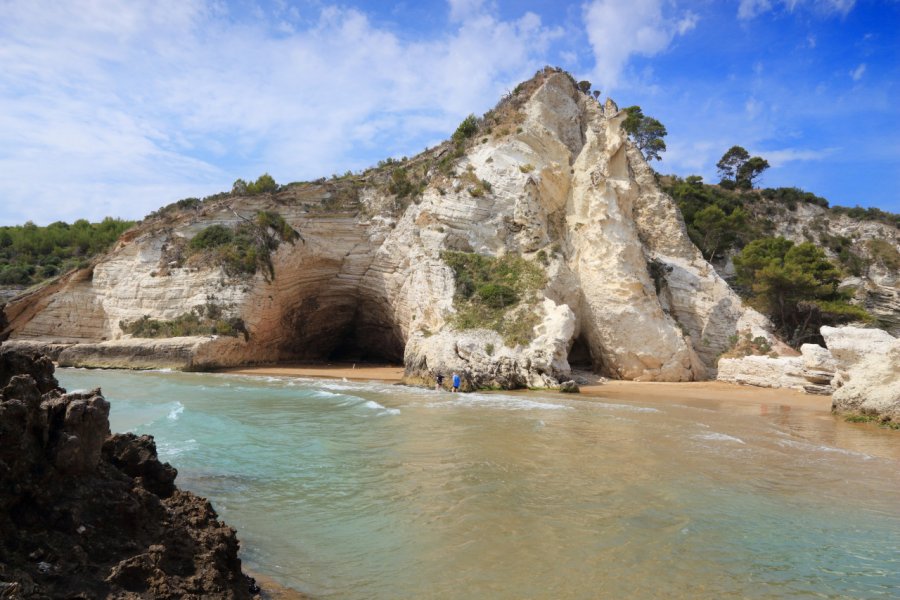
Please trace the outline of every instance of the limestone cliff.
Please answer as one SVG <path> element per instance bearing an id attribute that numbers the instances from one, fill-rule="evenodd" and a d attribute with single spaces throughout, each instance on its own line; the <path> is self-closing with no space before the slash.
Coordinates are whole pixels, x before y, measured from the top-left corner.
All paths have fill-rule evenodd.
<path id="1" fill-rule="evenodd" d="M 288 186 L 274 193 L 251 196 L 229 195 L 178 214 L 150 219 L 124 236 L 115 249 L 91 266 L 11 303 L 6 310 L 12 342 L 56 343 L 60 365 L 163 366 L 197 369 L 256 362 L 347 357 L 405 361 L 408 381 L 429 380 L 437 371 L 459 370 L 467 386 L 553 386 L 571 376 L 570 358 L 610 377 L 641 380 L 688 381 L 714 376 L 715 360 L 738 329 L 766 336 L 767 320 L 747 308 L 691 244 L 676 205 L 659 187 L 652 171 L 621 129 L 625 114 L 610 101 L 604 106 L 578 91 L 569 74 L 546 68 L 487 114 L 473 137 L 447 142 L 412 159 L 388 164 L 353 177 Z M 504 318 L 534 324 L 525 340 L 511 342 L 492 327 L 460 323 L 459 283 L 444 257 L 449 250 L 491 257 L 520 256 L 542 269 L 544 282 Z M 302 237 L 293 244 L 281 243 L 271 256 L 272 274 L 234 275 L 218 264 L 184 261 L 181 252 L 192 238 L 213 224 L 235 227 L 260 211 L 276 212 Z M 241 319 L 249 336 L 138 340 L 126 334 L 121 326 L 145 316 L 171 320 L 211 301 L 228 316 Z M 417 177 L 414 191 L 401 189 L 407 175 Z"/>

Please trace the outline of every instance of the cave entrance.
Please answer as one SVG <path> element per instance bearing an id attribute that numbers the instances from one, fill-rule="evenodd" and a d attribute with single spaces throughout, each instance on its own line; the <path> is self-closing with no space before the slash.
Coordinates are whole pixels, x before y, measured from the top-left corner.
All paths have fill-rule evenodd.
<path id="1" fill-rule="evenodd" d="M 399 327 L 394 324 L 392 313 L 386 303 L 356 295 L 350 290 L 333 287 L 324 287 L 319 294 L 306 296 L 290 311 L 284 316 L 281 349 L 290 360 L 402 364 L 405 342 Z"/>
<path id="2" fill-rule="evenodd" d="M 401 335 L 393 323 L 378 319 L 379 311 L 363 302 L 357 308 L 352 318 L 338 335 L 338 340 L 327 356 L 327 360 L 337 362 L 374 363 L 403 364 L 405 345 Z"/>
<path id="3" fill-rule="evenodd" d="M 575 370 L 594 370 L 594 360 L 588 343 L 583 334 L 579 334 L 575 339 L 569 351 L 567 359 L 571 368 Z"/>

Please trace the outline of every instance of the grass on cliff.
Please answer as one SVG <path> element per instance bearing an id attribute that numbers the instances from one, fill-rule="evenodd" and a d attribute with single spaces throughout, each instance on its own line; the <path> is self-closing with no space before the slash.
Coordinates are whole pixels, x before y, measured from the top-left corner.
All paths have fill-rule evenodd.
<path id="1" fill-rule="evenodd" d="M 441 254 L 443 260 L 454 272 L 456 283 L 454 303 L 457 312 L 451 324 L 460 330 L 473 329 L 488 329 L 498 332 L 509 346 L 526 345 L 533 339 L 533 329 L 540 321 L 536 308 L 538 293 L 546 283 L 546 276 L 540 266 L 519 256 L 494 257 L 465 252 L 447 251 Z"/>
<path id="2" fill-rule="evenodd" d="M 275 277 L 271 256 L 282 242 L 294 243 L 300 236 L 278 213 L 267 211 L 258 211 L 253 219 L 247 219 L 236 227 L 232 228 L 217 224 L 207 227 L 194 236 L 188 246 L 188 265 L 214 264 L 222 265 L 229 275 L 238 276 L 252 275 L 261 269 L 269 280 Z"/>
<path id="3" fill-rule="evenodd" d="M 141 338 L 165 338 L 189 336 L 221 335 L 236 337 L 242 334 L 245 339 L 249 339 L 249 334 L 242 319 L 238 317 L 225 317 L 223 308 L 212 300 L 208 300 L 206 304 L 196 306 L 190 311 L 170 320 L 154 319 L 146 315 L 132 322 L 120 321 L 119 326 L 124 333 Z"/>

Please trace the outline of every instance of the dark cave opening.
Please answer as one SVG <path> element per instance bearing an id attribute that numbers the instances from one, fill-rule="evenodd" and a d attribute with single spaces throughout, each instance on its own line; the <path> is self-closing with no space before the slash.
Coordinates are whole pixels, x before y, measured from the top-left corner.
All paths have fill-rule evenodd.
<path id="1" fill-rule="evenodd" d="M 327 356 L 327 360 L 337 362 L 402 364 L 405 346 L 401 337 L 392 324 L 371 322 L 361 319 L 357 314 L 338 336 L 338 340 Z"/>
<path id="2" fill-rule="evenodd" d="M 579 334 L 575 339 L 569 351 L 567 359 L 571 368 L 575 370 L 586 370 L 595 371 L 595 363 L 588 344 L 583 334 Z"/>
<path id="3" fill-rule="evenodd" d="M 284 325 L 290 333 L 283 338 L 282 349 L 291 360 L 394 364 L 402 364 L 405 348 L 405 342 L 399 327 L 395 325 L 389 309 L 382 303 L 350 294 L 345 290 L 326 289 L 319 294 L 306 297 L 283 320 Z"/>

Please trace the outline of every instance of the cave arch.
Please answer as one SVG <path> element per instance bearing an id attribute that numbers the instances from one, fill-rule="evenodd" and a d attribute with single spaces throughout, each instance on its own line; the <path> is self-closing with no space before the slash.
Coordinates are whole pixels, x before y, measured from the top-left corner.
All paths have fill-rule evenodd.
<path id="1" fill-rule="evenodd" d="M 358 362 L 369 362 L 401 364 L 404 356 L 405 338 L 386 297 L 378 291 L 340 273 L 340 266 L 319 264 L 315 268 L 319 271 L 314 279 L 310 277 L 312 268 L 306 272 L 307 278 L 301 285 L 285 283 L 289 289 L 282 297 L 291 297 L 284 307 L 276 336 L 279 340 L 279 354 L 283 360 Z"/>

